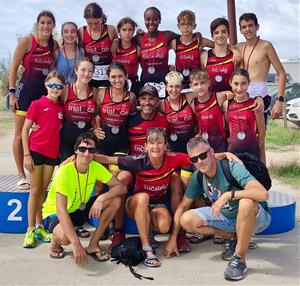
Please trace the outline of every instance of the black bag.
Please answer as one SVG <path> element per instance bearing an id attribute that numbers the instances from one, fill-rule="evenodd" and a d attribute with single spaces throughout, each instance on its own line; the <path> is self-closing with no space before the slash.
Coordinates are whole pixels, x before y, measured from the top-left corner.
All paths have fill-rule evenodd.
<path id="1" fill-rule="evenodd" d="M 154 278 L 152 277 L 146 277 L 136 273 L 133 267 L 137 265 L 141 262 L 146 258 L 146 256 L 142 248 L 142 246 L 141 241 L 139 237 L 131 237 L 127 238 L 121 243 L 117 245 L 113 248 L 111 253 L 112 261 L 117 261 L 117 264 L 121 263 L 129 267 L 130 271 L 136 278 L 140 279 L 144 278 L 150 280 L 154 280 Z"/>
<path id="2" fill-rule="evenodd" d="M 250 153 L 245 152 L 243 153 L 236 153 L 235 155 L 243 162 L 245 167 L 254 178 L 258 181 L 264 186 L 267 191 L 271 188 L 272 184 L 271 178 L 270 178 L 268 170 L 264 163 L 260 161 L 260 160 Z M 221 160 L 221 166 L 225 176 L 226 180 L 232 185 L 239 189 L 243 189 L 232 175 L 230 171 L 229 162 L 227 159 L 223 159 L 225 160 Z M 201 175 L 203 174 L 198 171 L 197 178 L 200 185 L 202 184 L 203 176 Z"/>

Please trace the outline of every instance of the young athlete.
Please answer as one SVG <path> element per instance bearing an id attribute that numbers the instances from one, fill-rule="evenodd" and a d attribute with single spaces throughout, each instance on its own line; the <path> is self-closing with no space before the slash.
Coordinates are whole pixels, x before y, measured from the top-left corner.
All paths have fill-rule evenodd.
<path id="1" fill-rule="evenodd" d="M 86 19 L 87 25 L 80 28 L 79 31 L 80 39 L 83 44 L 84 51 L 86 56 L 93 62 L 95 67 L 92 80 L 90 85 L 97 88 L 100 86 L 108 86 L 109 84 L 107 74 L 107 69 L 112 60 L 111 44 L 114 39 L 117 38 L 117 32 L 114 26 L 106 24 L 107 17 L 104 14 L 101 7 L 96 3 L 89 3 L 84 10 L 84 18 Z"/>
<path id="2" fill-rule="evenodd" d="M 82 133 L 95 127 L 92 121 L 96 113 L 96 103 L 93 88 L 88 85 L 92 79 L 93 71 L 93 63 L 87 58 L 82 58 L 76 62 L 75 68 L 75 72 L 77 79 L 73 84 L 66 86 L 63 102 L 64 106 L 64 122 L 61 131 L 60 158 L 64 160 L 74 154 L 74 145 L 77 137 Z M 99 128 L 95 128 L 94 130 L 98 135 Z"/>
<path id="3" fill-rule="evenodd" d="M 135 94 L 127 90 L 127 72 L 124 65 L 121 63 L 117 62 L 109 65 L 108 70 L 108 77 L 110 84 L 110 88 L 100 89 L 99 88 L 97 98 L 98 112 L 100 116 L 100 125 L 105 134 L 105 138 L 99 142 L 100 153 L 108 155 L 112 155 L 117 152 L 125 154 L 128 153 L 128 149 L 129 145 L 127 131 L 127 121 L 130 113 L 136 111 L 136 99 Z"/>
<path id="4" fill-rule="evenodd" d="M 228 142 L 228 151 L 233 153 L 242 152 L 248 152 L 259 158 L 262 162 L 266 163 L 265 150 L 265 129 L 264 116 L 263 112 L 253 112 L 254 104 L 254 99 L 249 97 L 247 90 L 250 83 L 249 73 L 243 69 L 236 69 L 233 73 L 230 84 L 235 97 L 231 100 L 224 102 L 224 106 L 225 114 L 227 114 L 230 133 L 230 136 Z"/>
<path id="5" fill-rule="evenodd" d="M 83 51 L 78 45 L 78 38 L 77 25 L 72 22 L 66 22 L 61 26 L 62 46 L 55 51 L 55 55 L 56 59 L 55 64 L 55 69 L 64 76 L 66 80 L 66 84 L 71 84 L 76 81 L 75 66 L 76 61 L 83 57 Z"/>
<path id="6" fill-rule="evenodd" d="M 21 38 L 15 50 L 10 70 L 9 77 L 10 109 L 15 113 L 15 132 L 13 142 L 13 150 L 15 161 L 17 167 L 19 180 L 17 184 L 18 188 L 23 189 L 29 189 L 30 186 L 24 172 L 23 164 L 22 129 L 25 119 L 26 113 L 32 101 L 41 98 L 42 95 L 46 94 L 46 89 L 44 83 L 46 77 L 54 60 L 54 51 L 58 45 L 53 38 L 52 33 L 55 26 L 55 20 L 54 16 L 51 12 L 44 10 L 38 15 L 36 25 L 36 31 L 31 35 Z M 21 65 L 24 69 L 23 74 L 16 90 L 17 71 Z"/>
<path id="7" fill-rule="evenodd" d="M 175 52 L 176 57 L 175 62 L 176 70 L 180 72 L 184 76 L 183 83 L 183 89 L 189 89 L 189 76 L 191 71 L 196 68 L 200 68 L 200 56 L 202 52 L 203 47 L 213 47 L 215 43 L 205 38 L 201 38 L 201 42 L 193 34 L 193 30 L 197 27 L 195 13 L 189 10 L 182 10 L 177 17 L 177 26 L 181 33 L 180 38 L 174 39 L 171 42 L 170 46 Z"/>
<path id="8" fill-rule="evenodd" d="M 209 77 L 206 71 L 201 69 L 194 69 L 190 76 L 190 84 L 193 91 L 197 94 L 197 98 L 194 99 L 192 103 L 192 107 L 194 110 L 199 129 L 199 133 L 204 139 L 209 141 L 210 145 L 218 152 L 225 152 L 227 149 L 227 139 L 226 137 L 224 115 L 221 107 L 226 97 L 226 93 L 217 93 L 209 91 L 210 82 Z"/>
<path id="9" fill-rule="evenodd" d="M 139 65 L 139 58 L 140 48 L 133 41 L 133 35 L 137 26 L 136 22 L 129 17 L 125 17 L 120 20 L 117 26 L 117 30 L 119 34 L 119 43 L 117 48 L 115 51 L 113 58 L 113 62 L 118 62 L 123 63 L 125 67 L 128 75 L 128 79 L 130 82 L 130 90 L 136 95 L 138 95 L 139 89 L 138 71 Z"/>
<path id="10" fill-rule="evenodd" d="M 33 248 L 36 244 L 36 238 L 46 242 L 51 242 L 51 236 L 44 228 L 42 221 L 41 210 L 47 188 L 53 173 L 54 168 L 58 163 L 60 139 L 59 135 L 63 120 L 63 107 L 59 99 L 63 91 L 65 82 L 63 76 L 54 71 L 46 76 L 45 84 L 47 91 L 47 95 L 33 102 L 30 106 L 27 113 L 22 132 L 22 137 L 24 153 L 24 164 L 29 173 L 31 188 L 28 201 L 28 228 L 24 240 L 23 247 L 28 248 Z M 33 122 L 40 127 L 35 131 L 29 132 Z"/>
<path id="11" fill-rule="evenodd" d="M 275 104 L 272 110 L 272 118 L 278 118 L 282 113 L 283 104 L 284 98 L 283 99 L 286 82 L 286 73 L 272 44 L 265 40 L 260 39 L 257 33 L 260 27 L 256 16 L 254 13 L 245 13 L 239 17 L 239 21 L 240 31 L 245 38 L 246 42 L 238 43 L 236 46 L 242 56 L 242 67 L 249 72 L 251 82 L 248 89 L 248 92 L 251 98 L 255 98 L 259 96 L 263 98 L 265 107 L 265 123 L 267 120 L 271 99 L 268 94 L 267 79 L 271 63 L 278 75 L 279 80 L 278 83 L 278 96 Z"/>
<path id="12" fill-rule="evenodd" d="M 216 18 L 211 22 L 210 26 L 211 36 L 215 44 L 214 48 L 207 51 L 204 51 L 201 55 L 201 64 L 203 68 L 205 68 L 209 76 L 211 84 L 210 91 L 215 92 L 219 92 L 228 90 L 232 90 L 231 89 L 229 82 L 234 69 L 240 66 L 241 60 L 241 55 L 237 49 L 229 49 L 228 45 L 229 31 L 229 22 L 224 18 Z"/>

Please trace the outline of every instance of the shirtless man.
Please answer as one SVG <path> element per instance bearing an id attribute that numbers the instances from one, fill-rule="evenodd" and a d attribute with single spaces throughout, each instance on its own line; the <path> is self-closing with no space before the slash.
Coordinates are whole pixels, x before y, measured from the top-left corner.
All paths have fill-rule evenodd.
<path id="1" fill-rule="evenodd" d="M 264 99 L 265 107 L 265 121 L 267 117 L 267 114 L 271 99 L 268 94 L 267 79 L 271 63 L 278 74 L 279 81 L 278 82 L 278 97 L 276 98 L 276 102 L 272 110 L 271 115 L 273 119 L 277 118 L 282 114 L 285 88 L 286 82 L 286 73 L 272 44 L 265 40 L 260 39 L 256 32 L 259 30 L 259 26 L 256 15 L 253 13 L 245 13 L 240 16 L 239 21 L 240 30 L 247 42 L 238 43 L 236 47 L 240 52 L 242 56 L 242 67 L 249 71 L 251 82 L 248 91 L 250 97 L 255 97 L 260 96 Z"/>

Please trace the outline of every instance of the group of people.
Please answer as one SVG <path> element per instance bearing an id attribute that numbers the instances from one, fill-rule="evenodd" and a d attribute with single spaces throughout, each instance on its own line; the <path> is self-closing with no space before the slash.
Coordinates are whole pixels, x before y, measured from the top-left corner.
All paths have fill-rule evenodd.
<path id="1" fill-rule="evenodd" d="M 272 43 L 259 38 L 257 34 L 259 27 L 255 13 L 244 13 L 239 19 L 240 30 L 246 41 L 235 46 L 228 46 L 229 24 L 225 18 L 216 18 L 210 25 L 212 40 L 204 38 L 196 31 L 195 13 L 186 9 L 177 16 L 178 35 L 171 31 L 160 31 L 161 13 L 156 7 L 147 8 L 144 13 L 146 30 L 134 35 L 137 24 L 129 17 L 122 18 L 116 27 L 106 24 L 107 18 L 98 3 L 90 3 L 83 9 L 87 25 L 80 28 L 73 22 L 64 23 L 61 29 L 62 45 L 58 45 L 52 35 L 56 20 L 51 12 L 43 11 L 38 15 L 35 33 L 21 39 L 15 50 L 9 76 L 10 108 L 15 114 L 15 131 L 13 150 L 19 177 L 18 188 L 31 189 L 28 202 L 28 226 L 23 245 L 26 249 L 34 247 L 37 239 L 50 243 L 50 257 L 57 259 L 65 257 L 63 245 L 72 244 L 76 264 L 87 263 L 87 254 L 99 262 L 109 259 L 108 253 L 99 247 L 99 241 L 113 220 L 114 230 L 109 251 L 124 240 L 123 223 L 125 213 L 135 220 L 145 254 L 145 265 L 151 267 L 161 266 L 154 250 L 159 244 L 154 234 L 171 232 L 165 250 L 165 257 L 191 251 L 185 232 L 199 234 L 206 238 L 214 235 L 222 237 L 228 246 L 222 253 L 222 259 L 230 260 L 224 274 L 227 279 L 238 280 L 243 278 L 247 269 L 245 257 L 252 234 L 266 228 L 271 221 L 266 202 L 268 196 L 267 191 L 240 163 L 232 153 L 248 152 L 265 162 L 265 134 L 267 114 L 270 102 L 266 82 L 271 63 L 279 75 L 278 97 L 272 111 L 272 117 L 276 118 L 281 114 L 286 76 Z M 88 247 L 84 249 L 78 237 L 87 237 L 91 234 L 81 226 L 91 217 L 99 218 L 100 222 L 92 236 Z M 226 180 L 220 164 L 223 159 L 230 159 L 230 171 L 241 187 L 238 191 Z M 169 64 L 168 55 L 171 48 L 176 54 L 175 66 Z M 63 162 L 54 176 L 45 200 L 45 196 L 56 165 Z M 18 70 L 22 66 L 22 78 L 16 86 Z M 29 172 L 29 182 L 26 178 L 23 165 Z M 143 71 L 138 75 L 139 65 Z"/>

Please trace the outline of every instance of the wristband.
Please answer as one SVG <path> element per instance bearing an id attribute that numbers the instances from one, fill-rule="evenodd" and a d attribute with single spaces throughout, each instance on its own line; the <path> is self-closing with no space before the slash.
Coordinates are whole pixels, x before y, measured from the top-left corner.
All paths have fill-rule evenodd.
<path id="1" fill-rule="evenodd" d="M 235 199 L 235 192 L 236 190 L 235 189 L 231 191 L 231 201 L 234 201 Z"/>
<path id="2" fill-rule="evenodd" d="M 10 88 L 9 91 L 10 94 L 15 94 L 16 93 L 16 89 L 14 88 Z"/>

